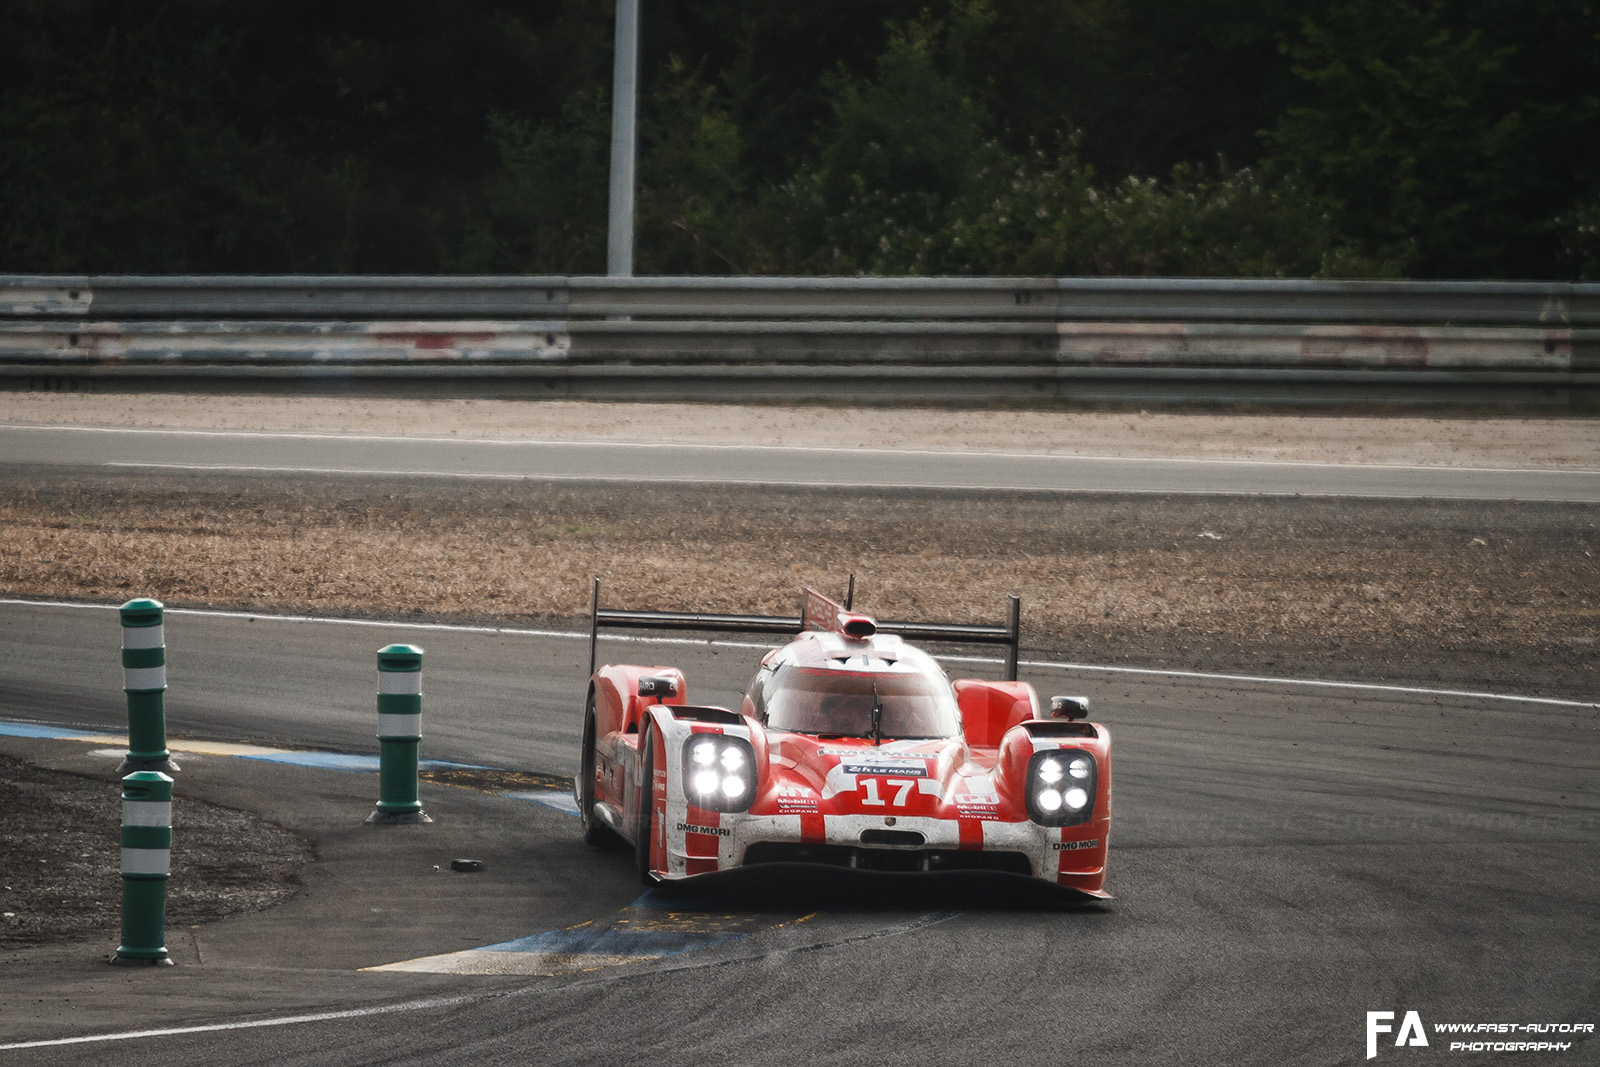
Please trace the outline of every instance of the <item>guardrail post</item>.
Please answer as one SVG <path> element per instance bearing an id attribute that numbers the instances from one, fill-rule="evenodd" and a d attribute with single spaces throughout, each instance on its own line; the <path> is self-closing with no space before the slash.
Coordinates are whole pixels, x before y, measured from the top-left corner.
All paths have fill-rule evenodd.
<path id="1" fill-rule="evenodd" d="M 432 819 L 423 811 L 418 794 L 418 756 L 421 733 L 422 687 L 422 649 L 412 645 L 392 644 L 378 651 L 379 690 L 377 699 L 380 749 L 380 800 L 365 822 L 376 825 L 431 823 Z"/>
<path id="2" fill-rule="evenodd" d="M 630 277 L 633 273 L 635 226 L 634 216 L 637 76 L 639 33 L 639 0 L 619 0 L 615 5 L 612 110 L 612 131 L 608 201 L 607 275 L 613 277 Z"/>
<path id="3" fill-rule="evenodd" d="M 170 874 L 172 778 L 158 771 L 137 771 L 122 778 L 121 872 L 123 884 L 121 943 L 110 962 L 120 965 L 171 965 L 164 937 L 166 890 Z"/>
<path id="4" fill-rule="evenodd" d="M 129 719 L 129 749 L 118 769 L 119 776 L 138 771 L 176 772 L 179 768 L 167 748 L 164 700 L 166 685 L 166 652 L 164 644 L 164 604 L 155 599 L 133 599 L 121 605 L 122 655 Z"/>

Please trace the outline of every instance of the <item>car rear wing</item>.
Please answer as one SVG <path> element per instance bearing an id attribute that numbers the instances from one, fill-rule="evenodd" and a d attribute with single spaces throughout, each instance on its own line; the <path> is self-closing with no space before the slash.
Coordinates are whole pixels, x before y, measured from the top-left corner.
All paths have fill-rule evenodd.
<path id="1" fill-rule="evenodd" d="M 600 607 L 600 580 L 594 578 L 591 617 L 589 672 L 591 678 L 597 666 L 597 645 L 600 628 L 693 631 L 743 634 L 797 635 L 808 629 L 832 630 L 858 636 L 876 631 L 912 639 L 1001 646 L 1005 649 L 1004 680 L 1017 680 L 1020 628 L 1020 597 L 1009 595 L 1007 622 L 1002 625 L 986 625 L 875 620 L 851 614 L 855 582 L 852 575 L 846 600 L 841 604 L 807 587 L 800 613 L 795 616 L 773 616 L 625 610 Z"/>

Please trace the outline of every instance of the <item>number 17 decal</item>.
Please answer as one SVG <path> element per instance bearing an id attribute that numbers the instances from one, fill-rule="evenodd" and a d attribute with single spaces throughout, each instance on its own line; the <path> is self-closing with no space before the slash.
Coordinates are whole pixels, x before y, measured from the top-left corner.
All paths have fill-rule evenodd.
<path id="1" fill-rule="evenodd" d="M 886 786 L 898 789 L 891 801 L 879 795 L 879 778 L 865 777 L 860 779 L 865 796 L 861 803 L 865 806 L 883 806 L 887 805 L 902 807 L 907 805 L 907 797 L 916 783 L 916 779 L 894 778 L 881 779 Z"/>

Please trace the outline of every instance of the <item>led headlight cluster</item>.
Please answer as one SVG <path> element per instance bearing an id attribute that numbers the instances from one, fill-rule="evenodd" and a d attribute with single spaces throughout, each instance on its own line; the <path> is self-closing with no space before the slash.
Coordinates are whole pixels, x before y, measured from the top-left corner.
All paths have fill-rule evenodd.
<path id="1" fill-rule="evenodd" d="M 1051 826 L 1075 825 L 1086 821 L 1092 813 L 1097 783 L 1097 771 L 1094 759 L 1089 753 L 1078 749 L 1057 749 L 1036 753 L 1029 764 L 1026 782 L 1026 802 L 1030 816 L 1035 822 Z"/>
<path id="2" fill-rule="evenodd" d="M 712 734 L 695 734 L 685 744 L 682 762 L 685 793 L 690 803 L 705 809 L 719 811 L 742 811 L 748 808 L 754 796 L 756 780 L 756 768 L 753 750 L 748 742 L 742 738 Z"/>

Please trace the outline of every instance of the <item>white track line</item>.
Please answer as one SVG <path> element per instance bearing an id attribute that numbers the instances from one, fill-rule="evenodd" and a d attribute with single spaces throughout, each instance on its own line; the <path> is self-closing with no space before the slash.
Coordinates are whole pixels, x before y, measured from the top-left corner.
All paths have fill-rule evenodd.
<path id="1" fill-rule="evenodd" d="M 981 482 L 921 482 L 902 480 L 890 482 L 809 480 L 777 476 L 740 478 L 639 473 L 623 475 L 482 472 L 384 468 L 353 468 L 107 461 L 98 465 L 111 468 L 235 473 L 450 479 L 476 481 L 619 484 L 663 484 L 687 486 L 829 489 L 872 491 L 960 491 L 1031 494 L 1112 493 L 1123 496 L 1238 497 L 1330 499 L 1363 498 L 1385 500 L 1515 501 L 1522 503 L 1588 503 L 1584 498 L 1524 494 L 1513 497 L 1453 496 L 1407 490 L 1397 493 L 1370 489 L 1265 489 L 1169 487 L 1134 488 L 1087 485 L 1053 485 Z M 1528 474 L 1559 473 L 1593 475 L 1600 471 L 1509 470 L 1497 472 Z M 1417 468 L 1435 471 L 1464 471 L 1468 468 Z M 1498 473 L 1478 469 L 1475 473 Z"/>
<path id="2" fill-rule="evenodd" d="M 1389 500 L 1431 499 L 1427 494 L 1384 494 L 1367 490 L 1344 492 L 1334 490 L 1270 489 L 1119 488 L 964 482 L 922 482 L 822 481 L 777 477 L 730 478 L 641 473 L 624 475 L 556 474 L 539 472 L 509 473 L 382 468 L 353 468 L 169 463 L 133 461 L 106 461 L 99 466 L 115 468 L 212 472 L 457 479 L 461 480 L 617 484 L 656 484 L 868 490 L 948 490 L 1040 494 L 1081 493 L 1113 493 L 1126 496 L 1272 497 L 1325 498 L 1367 497 Z M 1567 497 L 1517 496 L 1519 502 L 1567 503 Z M 1473 501 L 1476 497 L 1446 497 L 1440 499 Z M 1546 473 L 1538 471 L 1514 471 L 1506 473 Z M 1432 470 L 1463 470 L 1459 468 L 1428 468 Z"/>
<path id="3" fill-rule="evenodd" d="M 1039 669 L 1317 688 L 1509 702 L 1582 709 L 1600 709 L 1600 703 L 1512 694 L 1330 680 L 1123 667 L 1050 661 L 1019 660 L 1019 665 Z M 588 632 L 502 627 L 269 614 L 215 610 L 167 608 L 165 614 L 267 621 L 328 624 L 375 628 L 474 633 L 587 641 Z M 771 648 L 772 644 L 719 639 L 666 638 L 601 634 L 603 642 L 760 650 Z M 0 599 L 0 605 L 116 611 L 113 605 L 14 599 Z M 992 664 L 1004 662 L 997 657 L 939 655 L 938 660 L 955 663 Z"/>
<path id="4" fill-rule="evenodd" d="M 236 1022 L 199 1025 L 1 1044 L 0 1050 L 11 1050 L 132 1040 L 144 1038 L 273 1027 L 358 1018 L 400 1012 L 459 1006 L 476 1002 L 488 998 L 480 995 L 441 998 L 350 1010 Z"/>
<path id="5" fill-rule="evenodd" d="M 715 443 L 524 438 L 445 437 L 417 435 L 309 432 L 172 429 L 149 427 L 97 427 L 39 424 L 0 424 L 0 429 L 39 431 L 66 431 L 96 434 L 122 433 L 209 438 L 247 438 L 467 445 L 666 450 L 677 449 L 710 452 L 749 452 L 844 454 L 855 456 L 910 456 L 1018 459 L 1065 459 L 1127 464 L 1170 463 L 1193 465 L 1258 465 L 1278 467 L 1407 471 L 1458 471 L 1464 473 L 1561 473 L 1585 475 L 1600 474 L 1600 468 L 1570 467 L 1481 467 L 1434 464 L 1367 463 L 1214 457 L 1102 455 L 1087 453 L 963 449 L 887 448 L 805 445 L 790 446 L 752 443 Z M 276 468 L 236 468 L 272 470 Z"/>
<path id="6" fill-rule="evenodd" d="M 537 985 L 497 992 L 407 1002 L 341 1011 L 226 1023 L 221 1023 L 2 1044 L 0 1050 L 10 1050 L 81 1044 L 125 1041 L 144 1038 L 284 1026 L 366 1017 L 401 1012 L 460 1006 L 496 1000 L 537 995 L 550 991 L 599 987 L 627 979 L 623 978 L 595 978 L 559 986 Z M 955 918 L 960 912 L 936 913 L 863 934 L 851 935 L 779 951 L 804 954 L 917 931 Z M 756 955 L 662 967 L 652 970 L 645 977 L 654 978 L 660 975 L 720 968 L 759 961 L 773 957 L 774 953 L 769 952 Z"/>
<path id="7" fill-rule="evenodd" d="M 1019 666 L 1061 670 L 1224 681 L 1246 683 L 1312 687 L 1527 703 L 1572 708 L 1600 709 L 1600 702 L 1584 702 L 1510 694 L 1311 679 L 1305 679 L 1117 667 L 1036 661 L 1019 661 Z"/>

